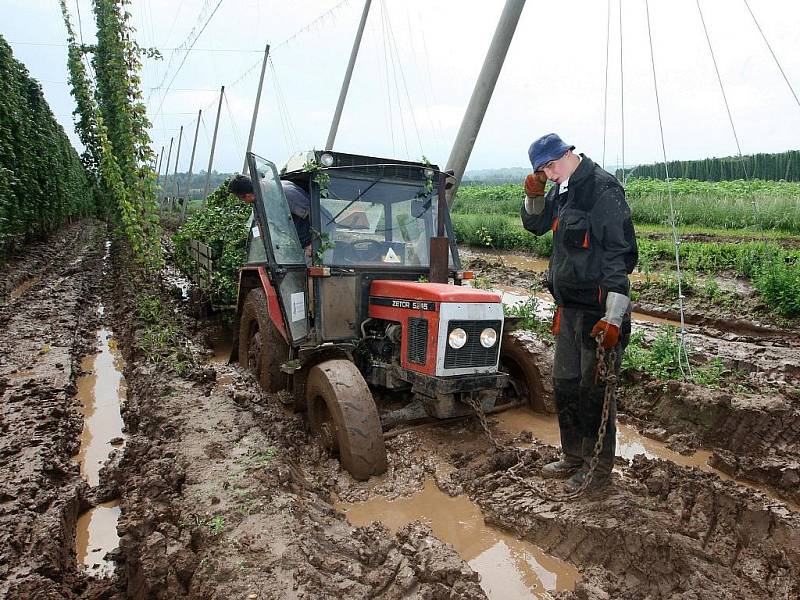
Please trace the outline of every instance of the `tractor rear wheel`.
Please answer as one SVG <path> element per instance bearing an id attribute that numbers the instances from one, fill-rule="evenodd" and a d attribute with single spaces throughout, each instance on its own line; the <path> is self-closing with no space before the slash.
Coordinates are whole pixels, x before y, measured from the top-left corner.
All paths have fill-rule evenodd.
<path id="1" fill-rule="evenodd" d="M 522 340 L 515 336 L 507 334 L 503 336 L 500 352 L 500 369 L 509 375 L 509 390 L 506 396 L 511 400 L 521 400 L 537 412 L 547 412 L 544 397 L 545 393 L 540 374 L 539 363 L 526 347 Z"/>
<path id="2" fill-rule="evenodd" d="M 329 451 L 338 455 L 342 465 L 355 479 L 363 480 L 386 471 L 387 467 L 386 451 L 379 417 L 373 397 L 362 375 L 352 361 L 341 359 L 331 359 L 310 368 L 306 384 L 306 393 L 309 423 L 312 431 Z"/>
<path id="3" fill-rule="evenodd" d="M 244 304 L 240 321 L 239 340 L 239 364 L 248 369 L 256 376 L 262 389 L 273 394 L 287 387 L 287 375 L 280 370 L 281 364 L 288 360 L 289 353 L 287 344 L 269 317 L 266 296 L 262 289 L 254 289 L 248 293 Z"/>

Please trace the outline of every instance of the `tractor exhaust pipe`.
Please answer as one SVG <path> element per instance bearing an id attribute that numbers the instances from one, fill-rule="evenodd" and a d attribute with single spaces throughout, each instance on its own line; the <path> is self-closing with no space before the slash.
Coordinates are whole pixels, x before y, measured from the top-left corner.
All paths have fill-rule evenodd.
<path id="1" fill-rule="evenodd" d="M 429 282 L 434 283 L 448 283 L 449 259 L 449 251 L 450 241 L 446 234 L 445 223 L 447 202 L 446 193 L 448 181 L 453 175 L 452 171 L 440 172 L 438 174 L 437 230 L 437 235 L 430 238 L 430 263 Z"/>

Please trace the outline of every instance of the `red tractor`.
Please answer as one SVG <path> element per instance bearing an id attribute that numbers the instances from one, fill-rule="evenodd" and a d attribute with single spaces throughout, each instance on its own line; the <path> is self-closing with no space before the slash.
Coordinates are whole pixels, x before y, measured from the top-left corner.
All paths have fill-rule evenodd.
<path id="1" fill-rule="evenodd" d="M 477 404 L 486 411 L 513 400 L 533 401 L 535 369 L 518 349 L 500 353 L 505 316 L 497 293 L 461 285 L 472 275 L 462 272 L 446 203 L 439 201 L 434 184 L 442 175 L 434 165 L 315 150 L 291 162 L 280 177 L 273 163 L 249 153 L 248 163 L 256 197 L 245 266 L 241 269 L 238 302 L 238 357 L 240 364 L 252 370 L 266 392 L 286 391 L 295 410 L 305 411 L 312 431 L 356 479 L 366 479 L 387 469 L 383 431 L 398 424 L 432 417 L 443 419 L 468 415 Z M 299 185 L 310 197 L 313 262 L 301 246 L 280 179 Z M 451 283 L 430 283 L 431 273 L 438 269 Z"/>

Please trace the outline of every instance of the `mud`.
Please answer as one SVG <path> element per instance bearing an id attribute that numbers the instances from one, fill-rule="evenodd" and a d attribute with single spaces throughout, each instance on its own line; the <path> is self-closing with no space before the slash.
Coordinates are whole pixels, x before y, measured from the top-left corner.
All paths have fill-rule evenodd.
<path id="1" fill-rule="evenodd" d="M 66 229 L 4 269 L 0 321 L 0 598 L 472 598 L 556 595 L 561 598 L 792 598 L 798 596 L 799 515 L 788 505 L 703 469 L 715 468 L 776 486 L 787 499 L 796 488 L 798 381 L 796 345 L 781 334 L 761 336 L 700 327 L 690 329 L 700 357 L 719 356 L 748 385 L 715 389 L 641 379 L 626 381 L 620 402 L 637 428 L 660 442 L 620 434 L 623 451 L 610 492 L 565 504 L 548 502 L 504 473 L 516 458 L 492 451 L 477 421 L 468 419 L 407 431 L 387 441 L 389 471 L 366 482 L 355 482 L 309 436 L 304 421 L 277 398 L 263 394 L 250 374 L 227 363 L 227 340 L 219 338 L 216 322 L 194 318 L 204 311 L 157 282 L 142 283 L 131 270 L 131 256 L 115 242 L 103 277 L 106 230 L 99 223 L 87 222 Z M 97 331 L 111 327 L 124 358 L 127 399 L 122 408 L 124 445 L 114 447 L 93 488 L 83 480 L 77 463 L 83 420 L 76 398 L 79 377 L 91 370 L 81 359 L 96 356 Z M 135 317 L 136 297 L 144 291 L 162 295 L 178 321 L 177 343 L 192 356 L 187 365 L 148 360 L 136 349 L 146 331 Z M 495 435 L 524 448 L 521 474 L 537 485 L 559 486 L 537 478 L 538 468 L 556 455 L 556 448 L 495 415 Z M 549 344 L 530 337 L 542 364 L 547 365 Z M 365 502 L 378 510 L 357 520 L 353 504 Z M 397 520 L 401 507 L 423 506 Z M 454 516 L 458 524 L 445 531 L 439 525 Z M 692 452 L 703 446 L 694 459 L 667 451 Z M 641 325 L 644 335 L 655 336 L 656 326 Z M 351 524 L 336 502 L 349 504 Z M 709 465 L 681 466 L 708 456 Z"/>
<path id="2" fill-rule="evenodd" d="M 621 389 L 620 409 L 637 418 L 643 429 L 660 429 L 680 448 L 688 439 L 688 451 L 702 445 L 710 455 L 710 464 L 730 476 L 765 486 L 795 503 L 800 495 L 800 452 L 798 448 L 800 412 L 800 347 L 797 322 L 778 319 L 764 311 L 748 282 L 718 276 L 719 288 L 738 298 L 736 305 L 715 306 L 696 295 L 686 297 L 686 341 L 696 369 L 711 360 L 720 360 L 724 368 L 719 381 L 712 387 L 654 380 L 640 372 L 630 372 Z M 639 303 L 633 308 L 648 314 L 634 314 L 634 332 L 641 332 L 647 345 L 655 338 L 666 317 L 668 324 L 677 325 L 678 314 L 674 307 L 664 303 L 663 292 L 644 287 Z M 542 275 L 538 270 L 527 271 L 493 261 L 493 255 L 474 257 L 468 267 L 502 285 L 542 287 Z"/>
<path id="3" fill-rule="evenodd" d="M 490 599 L 520 599 L 549 597 L 548 591 L 572 591 L 580 577 L 575 567 L 546 554 L 539 548 L 485 524 L 483 514 L 466 496 L 449 497 L 440 490 L 430 478 L 421 490 L 412 496 L 391 501 L 380 496 L 361 503 L 337 504 L 336 508 L 343 510 L 352 524 L 364 526 L 378 520 L 394 532 L 410 523 L 418 520 L 428 524 L 435 535 L 444 542 L 451 544 L 458 553 L 481 577 L 481 586 Z"/>
<path id="4" fill-rule="evenodd" d="M 127 598 L 280 598 L 284 597 L 355 598 L 378 596 L 388 598 L 484 598 L 477 576 L 452 548 L 442 543 L 423 525 L 411 524 L 394 534 L 379 525 L 354 528 L 332 505 L 332 492 L 358 486 L 310 440 L 301 418 L 286 411 L 277 399 L 262 394 L 251 374 L 226 364 L 225 349 L 218 349 L 215 357 L 202 344 L 214 336 L 189 318 L 183 322 L 195 359 L 185 374 L 177 375 L 168 364 L 149 365 L 133 350 L 142 332 L 136 322 L 127 318 L 135 292 L 120 285 L 113 309 L 127 365 L 128 401 L 123 413 L 129 437 L 122 460 L 112 477 L 121 494 L 120 555 Z M 123 281 L 125 257 L 115 256 L 116 280 Z"/>
<path id="5" fill-rule="evenodd" d="M 80 594 L 90 594 L 91 585 L 77 569 L 73 542 L 78 513 L 90 505 L 87 488 L 72 457 L 78 452 L 82 418 L 73 399 L 81 358 L 92 351 L 100 317 L 94 309 L 99 303 L 105 227 L 96 222 L 86 221 L 61 231 L 49 240 L 33 246 L 19 259 L 6 265 L 2 274 L 5 290 L 17 289 L 0 309 L 0 533 L 0 598 L 70 598 Z"/>
<path id="6" fill-rule="evenodd" d="M 751 492 L 716 477 L 664 461 L 637 456 L 620 477 L 614 476 L 614 487 L 572 503 L 554 503 L 540 499 L 525 486 L 510 480 L 489 461 L 478 461 L 462 468 L 457 475 L 467 480 L 470 493 L 487 515 L 487 520 L 541 546 L 546 551 L 581 565 L 584 579 L 576 585 L 575 598 L 797 598 L 800 572 L 800 517 L 782 505 L 776 505 Z M 536 472 L 554 453 L 546 447 L 536 447 L 526 452 L 527 480 L 543 485 Z"/>

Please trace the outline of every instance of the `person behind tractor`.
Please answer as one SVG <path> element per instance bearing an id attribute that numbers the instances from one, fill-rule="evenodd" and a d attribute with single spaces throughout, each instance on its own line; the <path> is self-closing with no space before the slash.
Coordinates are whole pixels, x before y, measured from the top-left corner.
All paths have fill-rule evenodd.
<path id="1" fill-rule="evenodd" d="M 293 182 L 281 180 L 281 183 L 301 245 L 305 250 L 307 256 L 311 255 L 311 244 L 312 238 L 310 220 L 310 198 L 307 192 Z M 255 196 L 251 178 L 246 175 L 238 174 L 231 179 L 228 186 L 229 192 L 248 204 L 253 204 Z"/>
<path id="2" fill-rule="evenodd" d="M 577 154 L 554 132 L 534 141 L 528 152 L 533 171 L 525 180 L 525 197 L 521 213 L 523 227 L 538 236 L 553 232 L 553 248 L 547 275 L 547 284 L 556 304 L 552 327 L 555 343 L 553 376 L 562 450 L 561 458 L 542 467 L 542 477 L 567 479 L 565 489 L 570 492 L 579 489 L 588 472 L 600 426 L 606 387 L 596 376 L 598 343 L 607 351 L 616 349 L 616 371 L 630 337 L 630 282 L 628 276 L 636 265 L 638 253 L 634 230 L 624 190 L 618 181 L 584 154 Z M 609 483 L 615 455 L 616 421 L 616 403 L 612 395 L 605 437 L 590 487 L 599 487 Z M 549 179 L 554 184 L 546 195 L 544 186 Z"/>

